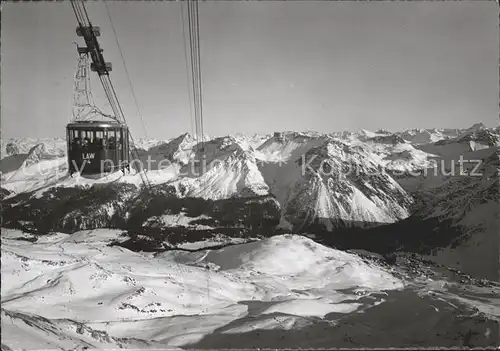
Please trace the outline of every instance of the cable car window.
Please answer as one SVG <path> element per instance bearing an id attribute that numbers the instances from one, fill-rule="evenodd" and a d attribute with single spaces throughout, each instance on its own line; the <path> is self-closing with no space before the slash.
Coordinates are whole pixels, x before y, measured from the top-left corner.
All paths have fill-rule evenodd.
<path id="1" fill-rule="evenodd" d="M 103 135 L 104 135 L 103 131 L 95 131 L 95 145 L 100 148 L 104 147 L 103 146 Z"/>
<path id="2" fill-rule="evenodd" d="M 110 130 L 108 133 L 108 149 L 116 149 L 116 135 L 115 130 Z"/>
<path id="3" fill-rule="evenodd" d="M 108 130 L 104 129 L 103 132 L 103 137 L 102 139 L 103 147 L 106 148 L 108 144 Z"/>
<path id="4" fill-rule="evenodd" d="M 88 131 L 83 131 L 84 138 L 83 139 L 83 146 L 84 148 L 88 148 L 92 146 L 94 138 L 93 137 L 93 131 L 90 131 L 86 130 Z"/>
<path id="5" fill-rule="evenodd" d="M 72 134 L 73 137 L 71 139 L 71 149 L 74 149 L 80 146 L 81 146 L 81 142 L 82 138 L 80 136 L 80 131 L 78 130 L 72 130 L 70 131 L 70 135 Z"/>
<path id="6" fill-rule="evenodd" d="M 120 149 L 122 148 L 122 130 L 117 130 L 117 148 Z"/>

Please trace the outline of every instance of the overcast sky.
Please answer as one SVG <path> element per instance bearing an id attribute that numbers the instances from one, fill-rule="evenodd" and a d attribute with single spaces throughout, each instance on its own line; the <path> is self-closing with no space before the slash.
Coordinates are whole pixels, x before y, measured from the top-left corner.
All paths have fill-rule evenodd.
<path id="1" fill-rule="evenodd" d="M 210 1 L 200 3 L 199 10 L 205 132 L 210 135 L 298 130 L 334 131 L 383 128 L 397 130 L 408 128 L 467 127 L 478 121 L 493 126 L 498 124 L 498 44 L 498 4 L 493 1 L 394 2 L 258 1 Z M 2 137 L 62 137 L 71 112 L 73 81 L 77 60 L 75 41 L 83 45 L 83 39 L 76 36 L 75 29 L 77 23 L 69 1 L 56 2 L 2 3 L 1 83 Z M 144 120 L 147 137 L 163 139 L 191 131 L 190 114 L 182 32 L 180 3 L 163 1 L 110 1 L 109 7 Z M 100 42 L 106 59 L 114 64 L 111 76 L 134 137 L 144 137 L 145 133 L 135 106 L 104 4 L 99 1 L 87 3 L 92 24 L 101 26 Z M 106 109 L 102 87 L 94 76 L 92 89 L 99 106 Z"/>

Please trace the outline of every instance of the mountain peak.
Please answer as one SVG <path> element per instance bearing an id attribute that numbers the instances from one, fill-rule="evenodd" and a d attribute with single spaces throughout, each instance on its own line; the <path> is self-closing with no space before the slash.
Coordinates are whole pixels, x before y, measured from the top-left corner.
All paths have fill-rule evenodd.
<path id="1" fill-rule="evenodd" d="M 466 130 L 469 131 L 477 131 L 482 130 L 488 128 L 481 122 L 474 124 Z"/>

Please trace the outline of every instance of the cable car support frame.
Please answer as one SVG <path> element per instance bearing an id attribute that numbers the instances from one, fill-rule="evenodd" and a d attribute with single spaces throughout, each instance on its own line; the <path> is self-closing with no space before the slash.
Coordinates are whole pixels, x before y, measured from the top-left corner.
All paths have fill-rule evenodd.
<path id="1" fill-rule="evenodd" d="M 100 27 L 92 25 L 86 8 L 83 0 L 70 0 L 72 8 L 78 22 L 78 26 L 76 30 L 77 35 L 83 37 L 86 47 L 81 47 L 77 46 L 77 51 L 81 59 L 82 55 L 90 56 L 91 60 L 90 69 L 98 74 L 101 83 L 114 116 L 104 114 L 99 111 L 101 115 L 112 119 L 127 126 L 127 122 L 112 82 L 108 74 L 112 71 L 112 66 L 110 62 L 106 62 L 103 55 L 103 50 L 100 46 L 97 37 L 100 36 Z M 139 169 L 139 173 L 143 183 L 147 189 L 151 189 L 151 184 L 147 176 L 146 172 Z M 131 148 L 134 155 L 138 160 L 138 153 L 131 132 L 127 133 L 131 143 Z"/>

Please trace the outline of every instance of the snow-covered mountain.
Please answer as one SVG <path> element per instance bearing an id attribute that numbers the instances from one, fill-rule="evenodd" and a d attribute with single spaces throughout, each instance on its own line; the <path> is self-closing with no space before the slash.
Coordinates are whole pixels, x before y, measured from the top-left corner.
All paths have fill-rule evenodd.
<path id="1" fill-rule="evenodd" d="M 1 141 L 1 150 L 0 173 L 3 174 L 15 171 L 24 166 L 26 166 L 25 161 L 29 164 L 37 163 L 43 159 L 50 159 L 60 157 L 64 157 L 66 154 L 66 141 L 60 138 L 46 139 L 23 138 L 19 139 L 6 139 Z"/>
<path id="2" fill-rule="evenodd" d="M 171 139 L 164 140 L 160 140 L 148 138 L 139 138 L 141 139 L 134 140 L 134 147 L 139 151 L 146 151 L 156 146 L 161 144 L 168 143 Z"/>
<path id="3" fill-rule="evenodd" d="M 445 158 L 456 159 L 455 157 L 460 154 L 483 149 L 500 146 L 500 127 L 492 128 L 481 128 L 481 125 L 475 125 L 457 136 L 452 138 L 444 139 L 434 143 L 419 145 L 418 148 L 426 152 L 438 155 Z"/>
<path id="4" fill-rule="evenodd" d="M 218 231 L 230 230 L 232 235 L 257 228 L 266 228 L 265 236 L 273 233 L 279 223 L 278 229 L 299 232 L 315 230 L 330 232 L 340 228 L 363 227 L 393 223 L 423 215 L 420 199 L 426 198 L 424 208 L 439 208 L 431 199 L 436 193 L 452 203 L 462 203 L 459 197 L 468 191 L 464 181 L 481 188 L 487 181 L 472 177 L 449 177 L 451 167 L 462 157 L 472 159 L 498 148 L 499 128 L 490 128 L 478 123 L 467 130 L 443 129 L 411 130 L 393 133 L 385 130 L 335 133 L 297 132 L 278 132 L 267 135 L 237 135 L 213 138 L 200 143 L 187 133 L 167 141 L 140 140 L 139 161 L 149 166 L 147 176 L 153 187 L 152 195 L 142 188 L 141 173 L 124 174 L 118 173 L 99 178 L 71 177 L 67 176 L 64 140 L 11 140 L 3 146 L 8 155 L 2 155 L 2 166 L 13 157 L 19 157 L 17 166 L 2 174 L 3 222 L 9 227 L 36 230 L 38 225 L 46 231 L 57 230 L 70 233 L 78 230 L 107 227 L 138 230 L 156 228 L 163 237 L 172 226 L 191 230 L 202 228 L 208 237 L 216 236 Z M 408 136 L 421 133 L 432 135 L 431 142 L 420 139 L 413 143 Z M 446 208 L 442 212 L 451 215 L 450 209 Z M 169 240 L 179 241 L 178 234 Z M 452 244 L 441 243 L 446 247 Z"/>
<path id="5" fill-rule="evenodd" d="M 283 223 L 291 223 L 296 229 L 322 221 L 330 229 L 338 225 L 392 222 L 407 216 L 407 208 L 410 202 L 409 198 L 392 178 L 383 172 L 379 174 L 374 171 L 384 168 L 361 147 L 348 145 L 323 134 L 277 133 L 260 145 L 256 150 L 250 145 L 233 137 L 222 137 L 198 144 L 189 135 L 185 134 L 166 143 L 158 144 L 145 151 L 140 152 L 140 161 L 151 166 L 147 174 L 152 184 L 156 186 L 168 187 L 170 196 L 181 198 L 199 198 L 213 200 L 275 196 L 283 210 Z M 36 190 L 35 200 L 28 200 L 34 206 L 41 196 L 45 204 L 61 201 L 52 189 L 61 187 L 70 188 L 80 185 L 84 187 L 100 184 L 100 191 L 104 191 L 105 183 L 114 188 L 115 183 L 141 185 L 140 174 L 124 175 L 112 175 L 96 180 L 69 177 L 64 170 L 65 158 L 42 160 L 34 149 L 26 160 L 39 159 L 39 163 L 25 162 L 18 170 L 3 175 L 3 188 L 14 193 L 28 193 Z M 356 168 L 357 176 L 349 175 L 336 180 L 334 174 L 319 181 L 310 171 L 296 163 L 300 155 L 315 158 L 313 164 L 317 166 L 326 162 L 334 168 L 345 167 L 350 163 Z M 101 213 L 110 213 L 108 206 L 102 203 Z M 313 201 L 316 210 L 310 211 L 309 201 Z M 357 201 L 353 207 L 351 201 Z M 295 218 L 290 222 L 290 216 Z"/>
<path id="6" fill-rule="evenodd" d="M 191 156 L 192 150 L 197 141 L 187 133 L 186 133 L 176 138 L 174 138 L 168 141 L 156 143 L 150 147 L 140 151 L 140 156 L 139 160 L 145 165 L 148 165 L 148 157 L 151 161 L 148 169 L 153 170 L 169 165 L 167 163 L 161 165 L 161 161 L 176 162 L 183 164 L 187 163 Z"/>
<path id="7" fill-rule="evenodd" d="M 319 225 L 329 230 L 338 227 L 361 226 L 393 222 L 406 217 L 411 200 L 398 183 L 385 172 L 383 166 L 363 149 L 357 146 L 351 146 L 339 140 L 320 138 L 306 138 L 299 136 L 282 144 L 282 150 L 286 150 L 278 161 L 269 162 L 261 166 L 261 171 L 281 205 L 283 210 L 282 220 L 284 225 L 290 224 L 295 231 Z M 271 149 L 274 153 L 278 150 L 279 140 L 274 140 L 262 146 L 261 152 Z"/>
<path id="8" fill-rule="evenodd" d="M 137 140 L 139 160 L 146 167 L 151 189 L 142 185 L 143 173 L 115 173 L 100 177 L 68 176 L 64 139 L 23 139 L 2 143 L 1 219 L 2 223 L 2 350 L 91 348 L 152 349 L 202 348 L 365 347 L 490 347 L 498 345 L 500 285 L 489 280 L 498 280 L 499 201 L 500 129 L 477 124 L 467 129 L 433 129 L 393 132 L 385 130 L 350 132 L 278 132 L 267 135 L 237 135 L 208 138 L 201 143 L 187 133 L 169 140 Z"/>
<path id="9" fill-rule="evenodd" d="M 198 197 L 215 200 L 233 197 L 247 197 L 268 195 L 268 187 L 258 169 L 252 148 L 246 149 L 235 139 L 231 137 L 220 137 L 203 144 L 195 146 L 193 155 L 189 162 L 180 169 L 181 178 L 177 183 L 185 189 L 184 196 Z"/>
<path id="10" fill-rule="evenodd" d="M 62 138 L 44 138 L 40 139 L 34 138 L 11 138 L 7 139 L 1 139 L 1 155 L 2 159 L 9 156 L 21 154 L 28 154 L 31 149 L 35 146 L 39 144 L 43 144 L 46 151 L 50 154 L 56 156 L 61 156 L 65 154 L 66 150 L 66 140 Z"/>
<path id="11" fill-rule="evenodd" d="M 451 138 L 456 137 L 464 131 L 457 129 L 439 129 L 434 128 L 430 129 L 412 129 L 401 132 L 395 133 L 405 140 L 413 144 L 425 144 L 437 142 L 441 140 L 445 140 Z"/>
<path id="12" fill-rule="evenodd" d="M 419 206 L 414 216 L 441 223 L 446 223 L 448 228 L 455 228 L 459 231 L 460 235 L 454 238 L 448 246 L 434 250 L 431 257 L 439 262 L 443 262 L 476 275 L 491 278 L 498 277 L 498 268 L 496 264 L 485 265 L 485 262 L 498 262 L 500 233 L 500 148 L 496 147 L 469 153 L 469 159 L 474 162 L 465 163 L 462 168 L 458 163 L 453 169 L 453 174 L 445 179 L 437 187 L 423 188 L 419 193 Z M 436 230 L 436 234 L 446 231 L 446 227 Z"/>

